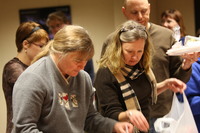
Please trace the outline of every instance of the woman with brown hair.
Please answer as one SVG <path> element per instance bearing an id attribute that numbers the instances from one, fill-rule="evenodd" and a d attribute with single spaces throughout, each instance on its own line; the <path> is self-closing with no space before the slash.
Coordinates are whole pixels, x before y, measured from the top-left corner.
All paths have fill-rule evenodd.
<path id="1" fill-rule="evenodd" d="M 168 9 L 170 10 L 165 10 L 161 15 L 161 25 L 167 28 L 172 30 L 173 32 L 174 30 L 174 36 L 177 41 L 178 41 L 182 38 L 186 36 L 185 29 L 184 20 L 183 22 L 183 17 L 180 11 L 176 9 Z"/>
<path id="2" fill-rule="evenodd" d="M 12 119 L 13 114 L 12 107 L 12 97 L 13 87 L 16 81 L 21 74 L 31 63 L 33 59 L 42 49 L 47 43 L 49 39 L 48 36 L 47 32 L 37 23 L 33 22 L 23 22 L 18 28 L 16 32 L 16 38 L 15 43 L 16 41 L 17 52 L 18 52 L 16 56 L 5 64 L 3 72 L 3 89 L 5 97 L 7 108 L 7 126 L 6 133 L 11 133 L 12 127 L 13 125 L 11 121 Z"/>

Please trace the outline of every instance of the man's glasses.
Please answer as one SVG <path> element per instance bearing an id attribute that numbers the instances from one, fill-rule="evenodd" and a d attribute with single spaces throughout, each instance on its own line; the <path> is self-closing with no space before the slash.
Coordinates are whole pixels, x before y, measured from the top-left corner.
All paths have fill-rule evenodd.
<path id="1" fill-rule="evenodd" d="M 58 23 L 55 25 L 49 25 L 49 29 L 50 29 L 53 30 L 51 29 L 61 28 L 62 27 L 64 23 Z"/>

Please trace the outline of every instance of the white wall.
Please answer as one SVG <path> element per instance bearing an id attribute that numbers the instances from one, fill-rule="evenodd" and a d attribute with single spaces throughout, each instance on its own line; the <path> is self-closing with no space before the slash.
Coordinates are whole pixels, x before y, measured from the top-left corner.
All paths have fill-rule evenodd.
<path id="1" fill-rule="evenodd" d="M 1 39 L 0 48 L 0 75 L 2 75 L 3 68 L 4 64 L 16 55 L 15 40 L 15 32 L 19 24 L 19 9 L 36 8 L 53 6 L 70 5 L 72 14 L 72 20 L 73 24 L 77 24 L 82 26 L 86 28 L 89 32 L 94 43 L 95 47 L 95 52 L 94 58 L 95 71 L 97 68 L 96 62 L 99 58 L 100 53 L 103 42 L 108 34 L 112 32 L 116 26 L 120 24 L 125 20 L 121 12 L 121 6 L 124 0 L 33 0 L 35 1 L 27 0 L 19 0 L 15 1 L 7 0 L 0 0 L 1 4 L 0 5 L 1 12 L 0 13 L 1 22 L 0 20 L 0 41 Z M 194 34 L 194 16 L 193 1 L 189 0 L 178 0 L 174 1 L 170 0 L 149 0 L 151 4 L 151 21 L 159 24 L 159 14 L 165 9 L 170 8 L 177 8 L 181 10 L 184 16 L 184 20 L 187 27 L 188 33 Z M 2 87 L 0 87 L 0 103 L 1 107 L 0 114 L 0 132 L 3 133 L 5 132 L 6 122 L 6 107 Z M 2 77 L 0 80 L 0 84 L 2 84 Z M 179 6 L 181 5 L 188 5 L 186 6 Z"/>

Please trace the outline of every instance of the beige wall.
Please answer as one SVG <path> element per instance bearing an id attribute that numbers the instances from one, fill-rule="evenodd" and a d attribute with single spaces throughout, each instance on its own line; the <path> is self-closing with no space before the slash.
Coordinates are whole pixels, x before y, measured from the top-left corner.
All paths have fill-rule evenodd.
<path id="1" fill-rule="evenodd" d="M 19 9 L 35 8 L 44 7 L 66 5 L 71 5 L 72 19 L 73 24 L 77 24 L 82 26 L 86 28 L 89 32 L 94 43 L 95 47 L 95 53 L 94 58 L 95 71 L 97 68 L 96 61 L 98 60 L 103 42 L 107 35 L 114 30 L 114 28 L 125 20 L 121 12 L 121 6 L 124 0 L 62 0 L 36 0 L 32 1 L 28 0 L 20 0 L 14 1 L 6 0 L 8 1 L 1 0 L 0 9 L 1 9 L 0 16 L 1 19 L 0 24 L 0 41 L 1 39 L 0 48 L 0 76 L 2 73 L 3 67 L 5 63 L 16 55 L 16 50 L 14 40 L 15 42 L 15 32 L 19 24 L 19 15 L 18 13 Z M 151 6 L 151 21 L 159 24 L 159 15 L 164 9 L 171 8 L 176 8 L 181 10 L 184 16 L 184 19 L 188 33 L 194 36 L 194 22 L 193 1 L 189 0 L 178 0 L 174 1 L 170 0 L 150 0 Z M 0 132 L 3 133 L 5 132 L 6 118 L 6 107 L 2 87 L 0 87 L 0 103 L 1 107 L 0 114 Z M 183 5 L 188 5 L 186 6 L 180 6 L 180 2 Z M 2 77 L 0 80 L 0 84 L 2 84 Z"/>
<path id="2" fill-rule="evenodd" d="M 184 23 L 186 27 L 186 33 L 191 35 L 195 35 L 195 27 L 194 16 L 195 18 L 194 13 L 194 1 L 192 0 L 157 0 L 157 6 L 158 4 L 157 8 L 158 14 L 156 14 L 160 17 L 161 12 L 164 10 L 174 8 L 172 9 L 177 9 L 182 13 L 184 21 Z M 182 5 L 184 6 L 179 6 Z"/>

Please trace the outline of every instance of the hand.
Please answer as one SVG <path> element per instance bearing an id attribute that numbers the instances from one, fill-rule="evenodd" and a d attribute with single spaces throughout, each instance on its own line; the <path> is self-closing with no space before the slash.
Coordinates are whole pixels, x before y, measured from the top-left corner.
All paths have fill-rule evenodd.
<path id="1" fill-rule="evenodd" d="M 143 112 L 141 112 L 137 110 L 127 110 L 126 112 L 129 119 L 132 124 L 137 127 L 140 131 L 144 131 L 147 132 L 149 128 L 149 125 L 146 119 L 142 113 Z"/>
<path id="2" fill-rule="evenodd" d="M 182 68 L 183 70 L 187 70 L 191 67 L 192 63 L 196 62 L 198 59 L 199 56 L 200 58 L 200 52 L 195 52 L 191 53 L 185 54 L 181 56 L 184 60 L 183 59 Z"/>
<path id="3" fill-rule="evenodd" d="M 167 79 L 164 81 L 166 85 L 166 88 L 168 88 L 174 92 L 178 92 L 183 93 L 186 88 L 186 84 L 180 80 L 175 78 L 169 78 L 171 79 Z"/>
<path id="4" fill-rule="evenodd" d="M 133 125 L 127 122 L 117 122 L 114 126 L 114 132 L 119 133 L 133 133 Z"/>

